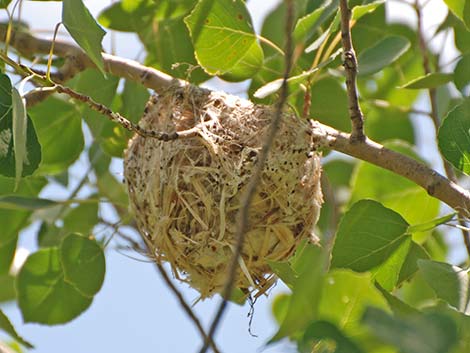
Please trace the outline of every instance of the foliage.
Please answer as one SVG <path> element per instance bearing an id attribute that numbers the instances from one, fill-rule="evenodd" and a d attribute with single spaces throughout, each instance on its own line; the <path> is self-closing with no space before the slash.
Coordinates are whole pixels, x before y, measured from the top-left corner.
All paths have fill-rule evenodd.
<path id="1" fill-rule="evenodd" d="M 457 224 L 453 213 L 446 217 L 442 204 L 413 182 L 360 160 L 342 158 L 332 152 L 324 164 L 324 186 L 325 202 L 318 226 L 321 248 L 305 242 L 288 262 L 270 262 L 271 268 L 292 291 L 273 299 L 273 313 L 280 327 L 269 343 L 287 337 L 296 343 L 300 352 L 350 352 L 465 353 L 469 348 L 470 285 L 467 260 L 457 266 L 449 263 L 449 251 L 440 241 L 452 232 L 441 224 Z M 69 322 L 87 310 L 104 281 L 106 236 L 96 235 L 97 225 L 109 225 L 100 213 L 105 202 L 121 217 L 120 226 L 134 226 L 127 207 L 126 191 L 110 172 L 111 157 L 121 157 L 131 134 L 79 102 L 55 94 L 27 109 L 23 82 L 15 89 L 16 78 L 5 69 L 0 78 L 0 301 L 17 301 L 25 321 L 51 325 Z M 135 32 L 146 51 L 145 64 L 174 76 L 198 84 L 216 75 L 226 80 L 239 82 L 250 79 L 247 93 L 253 101 L 274 105 L 282 80 L 285 33 L 281 25 L 287 6 L 282 3 L 265 18 L 260 35 L 256 34 L 244 0 L 116 1 L 94 19 L 81 0 L 64 0 L 62 17 L 65 28 L 98 68 L 79 71 L 65 84 L 137 122 L 150 93 L 140 85 L 105 72 L 101 54 L 102 39 L 106 31 Z M 433 35 L 445 32 L 455 37 L 455 72 L 442 65 L 442 53 L 421 46 L 419 29 L 404 23 L 387 23 L 384 1 L 352 0 L 352 35 L 359 65 L 358 87 L 367 136 L 400 153 L 423 162 L 416 146 L 420 120 L 434 118 L 439 155 L 463 180 L 470 171 L 470 1 L 445 0 L 450 13 Z M 293 34 L 295 47 L 294 66 L 289 79 L 289 106 L 341 131 L 350 130 L 348 103 L 342 65 L 338 1 L 296 0 L 296 23 Z M 70 187 L 68 177 L 71 168 L 81 155 L 89 165 L 78 188 L 66 200 L 41 198 L 41 191 L 52 183 Z M 19 234 L 34 221 L 41 225 L 36 235 L 39 250 L 31 254 L 18 272 L 11 271 Z M 6 316 L 0 310 L 0 329 L 24 346 L 31 347 L 15 330 Z M 418 110 L 416 105 L 419 97 L 430 92 L 433 102 Z M 52 60 L 52 71 L 61 69 L 64 60 Z M 76 197 L 85 183 L 90 191 L 85 197 Z M 48 58 L 40 52 L 35 61 L 44 66 Z M 13 8 L 9 1 L 0 1 L 0 8 Z M 433 290 L 423 296 L 425 282 Z M 411 116 L 421 110 L 415 125 Z M 93 136 L 90 143 L 83 142 L 86 134 Z M 431 69 L 423 67 L 423 59 L 428 61 Z"/>

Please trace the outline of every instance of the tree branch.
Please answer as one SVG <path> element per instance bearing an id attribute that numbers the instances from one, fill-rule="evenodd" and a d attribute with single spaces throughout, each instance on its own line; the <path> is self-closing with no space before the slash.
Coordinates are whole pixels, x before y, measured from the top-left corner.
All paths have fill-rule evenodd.
<path id="1" fill-rule="evenodd" d="M 328 126 L 312 120 L 311 123 L 311 131 L 313 140 L 321 145 L 368 162 L 393 172 L 406 178 L 412 181 L 426 190 L 428 194 L 442 201 L 467 218 L 470 214 L 470 192 L 461 187 L 427 166 L 409 157 L 394 151 L 390 150 L 379 144 L 367 138 L 363 143 L 355 143 L 351 141 L 350 135 L 339 131 Z"/>
<path id="2" fill-rule="evenodd" d="M 343 54 L 344 58 L 343 65 L 345 69 L 349 111 L 352 127 L 351 140 L 354 142 L 359 142 L 365 140 L 363 125 L 364 118 L 358 101 L 358 97 L 356 81 L 357 71 L 357 61 L 352 42 L 350 26 L 350 15 L 351 11 L 348 7 L 348 0 L 340 0 L 341 24 L 341 31 L 342 45 L 344 50 Z"/>

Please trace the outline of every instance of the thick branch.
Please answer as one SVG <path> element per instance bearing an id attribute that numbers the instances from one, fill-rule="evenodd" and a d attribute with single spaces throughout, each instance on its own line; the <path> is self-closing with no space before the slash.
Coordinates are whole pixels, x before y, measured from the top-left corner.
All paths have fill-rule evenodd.
<path id="1" fill-rule="evenodd" d="M 426 190 L 428 194 L 442 201 L 467 218 L 470 214 L 470 192 L 416 160 L 394 151 L 390 150 L 379 144 L 369 139 L 359 143 L 353 143 L 350 138 L 350 135 L 339 131 L 316 121 L 312 121 L 312 136 L 315 142 L 321 145 L 371 163 L 375 165 L 391 171 L 412 181 Z"/>
<path id="2" fill-rule="evenodd" d="M 351 11 L 348 7 L 348 0 L 340 0 L 341 24 L 341 32 L 342 44 L 344 51 L 344 60 L 343 65 L 345 69 L 349 112 L 351 120 L 352 128 L 351 138 L 353 142 L 362 141 L 365 139 L 363 124 L 364 117 L 358 102 L 358 95 L 356 82 L 357 70 L 357 61 L 352 42 L 350 26 L 350 15 Z"/>

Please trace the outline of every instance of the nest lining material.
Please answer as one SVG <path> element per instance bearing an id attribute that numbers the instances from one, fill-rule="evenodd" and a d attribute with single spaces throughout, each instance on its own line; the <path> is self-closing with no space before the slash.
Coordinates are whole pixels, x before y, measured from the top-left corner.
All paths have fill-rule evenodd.
<path id="1" fill-rule="evenodd" d="M 171 132 L 197 128 L 198 136 L 167 142 L 136 136 L 131 140 L 125 155 L 125 176 L 132 208 L 140 231 L 156 260 L 169 262 L 176 277 L 198 290 L 202 299 L 222 290 L 227 276 L 228 267 L 236 241 L 235 236 L 241 196 L 250 178 L 275 110 L 271 107 L 257 105 L 234 96 L 193 87 L 178 88 L 174 86 L 159 96 L 153 96 L 148 103 L 139 125 L 145 129 Z M 271 149 L 250 210 L 248 230 L 242 253 L 236 286 L 243 290 L 253 290 L 263 294 L 276 280 L 266 260 L 281 261 L 292 255 L 300 241 L 307 238 L 315 239 L 313 229 L 318 219 L 322 201 L 320 182 L 320 157 L 312 144 L 307 123 L 289 113 L 284 113 L 280 129 Z"/>

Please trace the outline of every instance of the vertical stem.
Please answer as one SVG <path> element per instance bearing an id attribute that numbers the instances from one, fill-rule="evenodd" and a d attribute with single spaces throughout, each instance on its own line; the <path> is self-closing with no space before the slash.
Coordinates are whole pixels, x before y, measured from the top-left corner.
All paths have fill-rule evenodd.
<path id="1" fill-rule="evenodd" d="M 341 34 L 344 58 L 343 65 L 345 69 L 349 112 L 352 126 L 351 139 L 352 142 L 361 142 L 365 140 L 365 136 L 363 126 L 364 117 L 359 105 L 356 80 L 357 74 L 357 61 L 352 42 L 350 24 L 350 16 L 351 12 L 348 6 L 348 0 L 340 0 L 341 24 Z"/>

